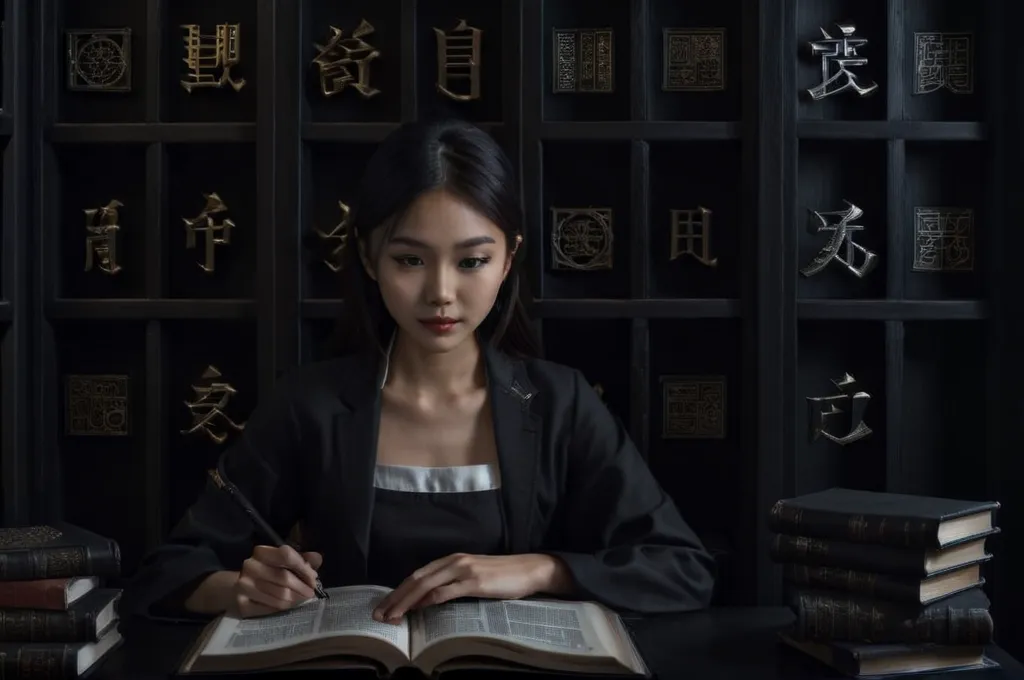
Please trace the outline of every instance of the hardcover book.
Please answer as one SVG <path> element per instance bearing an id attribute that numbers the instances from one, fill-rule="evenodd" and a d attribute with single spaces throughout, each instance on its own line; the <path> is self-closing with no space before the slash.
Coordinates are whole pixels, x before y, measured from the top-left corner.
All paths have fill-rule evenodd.
<path id="1" fill-rule="evenodd" d="M 994 501 L 981 502 L 840 488 L 830 489 L 776 502 L 770 513 L 769 528 L 776 533 L 897 547 L 942 548 L 988 533 L 995 527 L 994 514 L 1001 504 Z"/>
<path id="2" fill-rule="evenodd" d="M 367 668 L 387 676 L 404 667 L 415 667 L 429 676 L 456 669 L 530 669 L 583 675 L 651 675 L 618 614 L 596 603 L 538 599 L 510 600 L 472 600 L 446 603 L 411 612 L 398 624 L 376 622 L 371 615 L 374 607 L 391 589 L 377 586 L 351 586 L 328 589 L 329 600 L 312 600 L 292 610 L 245 620 L 221 615 L 206 628 L 180 668 L 182 674 L 275 670 Z"/>
<path id="3" fill-rule="evenodd" d="M 56 523 L 52 525 L 0 528 L 0 581 L 32 580 L 88 576 L 105 577 L 116 577 L 120 575 L 120 550 L 117 542 L 76 526 L 64 523 Z"/>

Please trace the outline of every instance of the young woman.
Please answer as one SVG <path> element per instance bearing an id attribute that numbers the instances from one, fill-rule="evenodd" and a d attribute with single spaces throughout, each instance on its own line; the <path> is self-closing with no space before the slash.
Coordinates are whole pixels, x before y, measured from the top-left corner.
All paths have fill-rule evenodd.
<path id="1" fill-rule="evenodd" d="M 280 381 L 275 394 L 258 406 L 237 442 L 223 456 L 218 466 L 281 536 L 300 523 L 304 552 L 269 546 L 225 493 L 209 485 L 162 546 L 147 557 L 122 599 L 122 611 L 152 615 L 259 615 L 288 608 L 311 597 L 318 576 L 326 587 L 370 583 L 397 588 L 376 609 L 378 620 L 397 620 L 410 609 L 462 597 L 512 599 L 536 594 L 596 600 L 618 610 L 648 613 L 692 610 L 708 606 L 713 586 L 713 561 L 650 472 L 627 435 L 579 371 L 541 360 L 519 297 L 519 265 L 523 251 L 521 213 L 511 164 L 489 135 L 466 123 L 406 124 L 383 143 L 369 163 L 352 210 L 345 273 L 345 329 L 349 339 L 339 359 L 299 367 Z"/>

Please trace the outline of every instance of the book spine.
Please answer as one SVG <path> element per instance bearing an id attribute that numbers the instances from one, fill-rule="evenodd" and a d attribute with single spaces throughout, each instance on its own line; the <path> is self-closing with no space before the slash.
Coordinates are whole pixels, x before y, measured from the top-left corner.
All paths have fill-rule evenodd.
<path id="1" fill-rule="evenodd" d="M 773 560 L 780 563 L 793 563 L 810 566 L 847 568 L 859 571 L 880 573 L 889 575 L 922 578 L 926 577 L 924 562 L 924 550 L 900 549 L 887 546 L 867 545 L 799 536 L 776 534 L 773 539 L 770 553 Z"/>
<path id="2" fill-rule="evenodd" d="M 770 513 L 768 525 L 773 532 L 861 543 L 884 545 L 894 547 L 939 548 L 937 521 L 899 517 L 888 517 L 804 509 L 780 500 L 773 507 Z"/>
<path id="3" fill-rule="evenodd" d="M 108 544 L 103 550 L 96 550 L 86 546 L 40 548 L 0 552 L 0 581 L 13 581 L 76 577 L 81 576 L 118 577 L 120 570 L 120 557 L 119 550 L 115 544 Z"/>
<path id="4" fill-rule="evenodd" d="M 85 613 L 72 610 L 59 612 L 36 610 L 0 610 L 0 640 L 7 642 L 90 642 L 96 640 L 97 635 L 95 614 L 91 612 Z"/>
<path id="5" fill-rule="evenodd" d="M 953 608 L 938 606 L 922 609 L 881 601 L 850 597 L 801 594 L 795 598 L 795 612 L 797 620 L 794 632 L 797 638 L 818 641 L 850 641 L 879 644 L 902 643 L 908 644 L 983 645 L 992 643 L 994 630 L 992 618 L 986 609 Z"/>
<path id="6" fill-rule="evenodd" d="M 793 585 L 810 589 L 830 589 L 900 602 L 913 603 L 920 603 L 921 587 L 921 579 L 896 577 L 885 574 L 866 572 L 843 568 L 794 564 L 785 564 L 784 573 L 784 580 Z"/>
<path id="7" fill-rule="evenodd" d="M 0 644 L 0 676 L 5 680 L 69 680 L 77 677 L 77 652 L 79 645 L 55 643 L 43 646 L 38 645 L 24 646 L 16 644 Z"/>
<path id="8" fill-rule="evenodd" d="M 62 579 L 20 582 L 11 582 L 0 581 L 0 609 L 37 609 L 62 611 L 67 609 L 66 580 Z"/>

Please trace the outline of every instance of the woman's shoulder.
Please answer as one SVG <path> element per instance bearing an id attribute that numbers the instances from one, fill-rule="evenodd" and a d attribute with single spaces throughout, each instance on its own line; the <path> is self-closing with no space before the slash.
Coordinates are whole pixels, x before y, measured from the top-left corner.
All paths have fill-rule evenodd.
<path id="1" fill-rule="evenodd" d="M 274 401 L 287 404 L 294 408 L 313 408 L 318 410 L 326 407 L 330 408 L 342 403 L 352 402 L 352 394 L 371 383 L 375 370 L 371 357 L 357 355 L 346 356 L 304 363 L 287 371 L 281 375 L 273 389 Z"/>
<path id="2" fill-rule="evenodd" d="M 534 392 L 548 403 L 568 405 L 574 403 L 585 388 L 589 388 L 589 383 L 581 371 L 568 365 L 545 359 L 535 358 L 525 358 L 520 360 L 523 372 Z"/>

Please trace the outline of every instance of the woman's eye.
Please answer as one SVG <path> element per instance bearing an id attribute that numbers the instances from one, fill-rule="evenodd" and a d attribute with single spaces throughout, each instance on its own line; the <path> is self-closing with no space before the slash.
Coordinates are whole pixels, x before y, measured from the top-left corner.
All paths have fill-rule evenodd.
<path id="1" fill-rule="evenodd" d="M 405 266 L 417 266 L 423 263 L 420 257 L 409 255 L 405 256 L 397 256 L 393 259 L 399 264 Z"/>
<path id="2" fill-rule="evenodd" d="M 471 258 L 466 258 L 460 262 L 460 267 L 467 269 L 473 269 L 481 267 L 487 263 L 491 259 L 487 257 L 475 257 Z"/>

